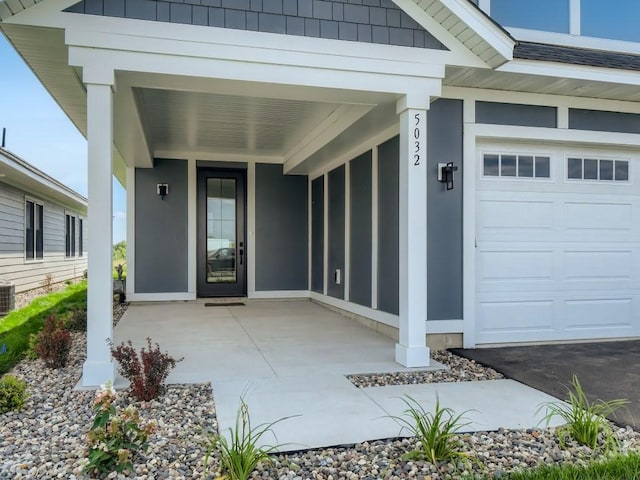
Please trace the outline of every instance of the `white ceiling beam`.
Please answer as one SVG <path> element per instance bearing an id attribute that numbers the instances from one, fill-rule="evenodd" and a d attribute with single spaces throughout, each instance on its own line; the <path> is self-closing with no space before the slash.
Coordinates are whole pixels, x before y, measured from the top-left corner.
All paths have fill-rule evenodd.
<path id="1" fill-rule="evenodd" d="M 339 135 L 373 108 L 373 105 L 366 106 L 362 105 L 352 106 L 346 105 L 342 105 L 337 108 L 323 121 L 309 132 L 300 142 L 290 149 L 284 157 L 285 160 L 284 169 L 285 174 L 297 167 L 306 159 Z"/>

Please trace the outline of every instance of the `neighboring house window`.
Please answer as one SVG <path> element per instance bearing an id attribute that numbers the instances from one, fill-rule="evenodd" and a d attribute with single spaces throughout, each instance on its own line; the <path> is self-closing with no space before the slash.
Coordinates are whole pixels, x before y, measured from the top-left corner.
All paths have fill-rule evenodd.
<path id="1" fill-rule="evenodd" d="M 81 219 L 78 219 L 78 256 L 82 257 L 83 255 L 83 219 L 79 218 Z"/>
<path id="2" fill-rule="evenodd" d="M 76 217 L 67 213 L 65 216 L 65 253 L 66 257 L 74 257 L 76 254 Z"/>
<path id="3" fill-rule="evenodd" d="M 550 157 L 546 156 L 506 154 L 484 154 L 483 159 L 483 176 L 496 177 L 540 178 L 550 178 Z"/>
<path id="4" fill-rule="evenodd" d="M 25 209 L 25 258 L 28 260 L 37 260 L 43 258 L 43 205 L 30 200 L 26 200 Z"/>
<path id="5" fill-rule="evenodd" d="M 571 157 L 567 159 L 567 179 L 572 180 L 607 181 L 628 182 L 629 178 L 629 161 L 605 159 Z"/>

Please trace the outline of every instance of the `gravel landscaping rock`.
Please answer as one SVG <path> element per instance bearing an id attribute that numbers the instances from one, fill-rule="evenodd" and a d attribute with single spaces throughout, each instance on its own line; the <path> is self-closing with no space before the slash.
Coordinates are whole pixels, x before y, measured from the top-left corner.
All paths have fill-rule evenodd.
<path id="1" fill-rule="evenodd" d="M 466 473 L 499 478 L 509 471 L 528 468 L 541 464 L 590 461 L 594 457 L 589 449 L 577 445 L 561 448 L 552 429 L 484 432 L 459 435 L 463 450 L 478 461 L 464 463 L 433 465 L 428 462 L 402 460 L 403 455 L 419 446 L 415 439 L 395 439 L 367 442 L 356 445 L 304 451 L 276 455 L 271 464 L 261 464 L 251 477 L 255 479 L 301 480 L 306 479 L 400 479 L 411 478 L 427 480 L 457 479 Z M 81 471 L 86 452 L 85 435 L 93 420 L 92 403 L 94 391 L 73 391 L 80 377 L 85 355 L 86 334 L 75 332 L 69 365 L 61 370 L 47 370 L 41 361 L 23 360 L 11 373 L 27 381 L 30 396 L 22 410 L 0 416 L 0 479 L 89 479 Z M 122 407 L 130 403 L 137 406 L 144 419 L 158 421 L 158 431 L 150 438 L 150 450 L 136 459 L 134 472 L 127 475 L 111 473 L 107 478 L 124 479 L 214 479 L 218 461 L 213 457 L 210 471 L 206 472 L 202 461 L 206 451 L 207 431 L 215 432 L 217 428 L 215 407 L 210 384 L 195 385 L 170 385 L 160 400 L 144 403 L 134 402 L 126 391 L 119 391 L 117 404 Z M 462 381 L 494 375 L 444 353 L 435 357 L 449 366 L 448 381 Z M 623 452 L 640 448 L 640 434 L 629 428 L 614 428 Z M 400 374 L 363 376 L 371 384 L 398 381 Z"/>
<path id="2" fill-rule="evenodd" d="M 435 351 L 430 354 L 432 359 L 448 367 L 443 370 L 422 370 L 407 372 L 398 372 L 378 374 L 368 374 L 348 375 L 347 378 L 356 386 L 360 388 L 371 387 L 433 383 L 454 383 L 458 382 L 503 379 L 503 375 L 490 368 L 481 365 L 472 360 L 457 356 L 447 351 Z"/>

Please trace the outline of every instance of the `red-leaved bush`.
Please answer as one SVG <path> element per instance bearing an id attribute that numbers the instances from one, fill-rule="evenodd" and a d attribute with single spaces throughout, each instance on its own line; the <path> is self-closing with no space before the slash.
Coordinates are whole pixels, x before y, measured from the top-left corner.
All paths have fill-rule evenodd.
<path id="1" fill-rule="evenodd" d="M 129 381 L 134 396 L 141 401 L 149 401 L 158 397 L 162 391 L 163 385 L 171 369 L 175 367 L 176 363 L 183 360 L 183 357 L 177 360 L 168 354 L 160 351 L 160 345 L 156 343 L 154 348 L 148 336 L 147 341 L 148 349 L 142 347 L 139 356 L 134 348 L 131 340 L 111 349 L 112 356 L 118 362 L 120 374 Z"/>
<path id="2" fill-rule="evenodd" d="M 49 316 L 45 321 L 45 325 L 42 331 L 37 335 L 34 349 L 39 358 L 43 360 L 48 368 L 61 368 L 66 365 L 71 347 L 72 339 L 70 332 L 65 328 L 63 320 L 59 320 L 54 316 Z"/>

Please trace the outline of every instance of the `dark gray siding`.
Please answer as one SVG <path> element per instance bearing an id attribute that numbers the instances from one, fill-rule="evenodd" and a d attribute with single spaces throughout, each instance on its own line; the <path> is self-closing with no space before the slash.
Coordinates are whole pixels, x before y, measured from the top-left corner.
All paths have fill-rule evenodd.
<path id="1" fill-rule="evenodd" d="M 427 204 L 428 237 L 427 246 L 428 310 L 427 319 L 432 320 L 462 319 L 462 232 L 463 220 L 462 197 L 462 186 L 463 102 L 458 100 L 440 99 L 431 104 L 428 114 L 427 141 L 428 151 Z M 437 180 L 437 164 L 452 161 L 460 168 L 454 175 L 454 189 L 447 191 L 445 185 Z"/>
<path id="2" fill-rule="evenodd" d="M 188 192 L 187 161 L 175 160 L 155 159 L 153 169 L 136 169 L 135 180 L 135 270 L 135 292 L 140 293 L 182 292 L 188 291 L 188 277 L 187 273 L 188 255 L 187 228 L 187 210 Z M 157 183 L 169 183 L 169 194 L 163 199 L 155 193 Z"/>
<path id="3" fill-rule="evenodd" d="M 308 180 L 306 176 L 283 176 L 282 165 L 264 164 L 256 164 L 255 214 L 256 228 L 255 240 L 256 244 L 256 291 L 280 290 L 308 290 Z"/>
<path id="4" fill-rule="evenodd" d="M 557 125 L 557 109 L 554 107 L 514 104 L 476 101 L 476 122 L 488 124 L 511 125 L 555 128 Z"/>
<path id="5" fill-rule="evenodd" d="M 378 155 L 378 210 L 379 227 L 378 236 L 378 309 L 393 314 L 399 314 L 399 191 L 399 137 L 395 137 L 379 146 Z"/>
<path id="6" fill-rule="evenodd" d="M 329 224 L 328 239 L 328 289 L 327 294 L 337 298 L 344 298 L 345 224 L 345 167 L 342 166 L 335 169 L 328 174 L 328 215 Z M 335 273 L 338 268 L 340 271 L 340 283 L 336 283 Z"/>
<path id="7" fill-rule="evenodd" d="M 312 275 L 311 281 L 312 281 L 311 289 L 319 293 L 323 293 L 324 270 L 323 266 L 324 246 L 324 177 L 322 176 L 312 181 L 312 249 L 311 253 L 312 257 L 311 261 Z"/>
<path id="8" fill-rule="evenodd" d="M 578 109 L 569 109 L 569 128 L 574 129 L 617 132 L 622 133 L 640 133 L 640 115 L 636 114 Z"/>
<path id="9" fill-rule="evenodd" d="M 349 297 L 350 301 L 369 307 L 371 306 L 371 294 L 372 272 L 371 264 L 372 248 L 371 230 L 372 226 L 372 154 L 370 150 L 350 162 L 350 200 L 351 204 L 350 219 L 350 284 Z"/>
<path id="10" fill-rule="evenodd" d="M 70 12 L 187 24 L 200 25 L 333 39 L 424 48 L 445 49 L 443 45 L 390 0 L 192 0 L 85 0 L 65 10 Z"/>

